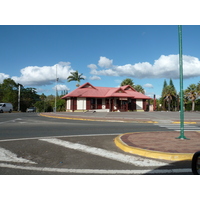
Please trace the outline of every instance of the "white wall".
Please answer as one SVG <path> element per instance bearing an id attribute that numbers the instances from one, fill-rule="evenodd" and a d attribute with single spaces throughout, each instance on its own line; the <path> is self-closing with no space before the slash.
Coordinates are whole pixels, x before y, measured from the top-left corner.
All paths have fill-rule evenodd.
<path id="1" fill-rule="evenodd" d="M 86 98 L 77 98 L 77 110 L 86 110 Z"/>
<path id="2" fill-rule="evenodd" d="M 71 100 L 69 99 L 67 99 L 66 104 L 66 110 L 70 110 Z"/>
<path id="3" fill-rule="evenodd" d="M 136 110 L 143 110 L 143 100 L 136 100 Z"/>

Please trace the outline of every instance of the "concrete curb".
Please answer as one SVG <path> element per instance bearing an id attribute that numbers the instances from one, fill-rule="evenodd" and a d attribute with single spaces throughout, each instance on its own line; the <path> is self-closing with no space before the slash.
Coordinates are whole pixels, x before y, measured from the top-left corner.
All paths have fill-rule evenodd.
<path id="1" fill-rule="evenodd" d="M 192 160 L 193 154 L 191 153 L 169 153 L 165 152 L 155 151 L 139 148 L 129 146 L 122 141 L 121 138 L 124 134 L 117 136 L 114 140 L 115 145 L 121 149 L 122 150 L 129 153 L 134 154 L 141 156 L 150 158 L 166 160 L 171 161 L 185 161 Z M 131 134 L 129 133 L 124 133 L 127 134 Z"/>

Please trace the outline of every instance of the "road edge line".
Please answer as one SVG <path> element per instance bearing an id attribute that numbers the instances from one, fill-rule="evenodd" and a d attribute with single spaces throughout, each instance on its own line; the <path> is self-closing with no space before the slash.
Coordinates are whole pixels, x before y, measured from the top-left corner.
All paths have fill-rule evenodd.
<path id="1" fill-rule="evenodd" d="M 111 122 L 116 122 L 129 123 L 133 122 L 134 124 L 134 122 L 139 123 L 159 123 L 156 121 L 140 121 L 134 120 L 130 121 L 122 120 L 118 119 L 120 120 L 115 119 L 117 120 L 103 119 L 105 120 L 101 119 L 97 119 L 85 118 L 76 117 L 78 118 L 72 117 L 63 117 L 51 115 L 44 115 L 46 114 L 39 113 L 39 116 L 52 118 L 63 119 L 75 120 L 90 121 L 96 121 Z"/>

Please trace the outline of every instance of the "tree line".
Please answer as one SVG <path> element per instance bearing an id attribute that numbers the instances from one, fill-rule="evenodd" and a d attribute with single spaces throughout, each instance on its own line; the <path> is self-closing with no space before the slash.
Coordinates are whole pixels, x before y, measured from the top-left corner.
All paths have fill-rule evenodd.
<path id="1" fill-rule="evenodd" d="M 160 99 L 156 99 L 156 106 L 158 111 L 179 111 L 180 109 L 180 94 L 177 92 L 172 80 L 171 78 L 168 85 L 166 80 L 164 80 L 163 88 L 162 91 Z M 200 111 L 200 82 L 196 83 L 198 84 L 191 84 L 183 91 L 184 95 L 183 99 L 184 103 L 184 110 L 189 111 Z M 145 92 L 144 88 L 140 85 L 135 85 L 132 79 L 128 78 L 127 78 L 122 81 L 120 85 L 122 86 L 126 85 L 130 85 L 138 92 L 145 94 Z M 150 102 L 152 105 L 154 100 L 153 99 Z"/>
<path id="2" fill-rule="evenodd" d="M 38 112 L 53 112 L 55 105 L 55 95 L 50 95 L 46 96 L 44 93 L 40 95 L 37 94 L 36 88 L 24 88 L 23 85 L 18 84 L 13 80 L 7 77 L 0 86 L 0 102 L 8 102 L 13 104 L 13 108 L 16 112 L 18 110 L 19 88 L 20 90 L 20 111 L 25 112 L 27 108 L 32 107 L 36 107 Z M 168 85 L 166 80 L 164 80 L 163 87 L 160 99 L 156 99 L 157 110 L 160 111 L 162 110 L 167 111 L 178 111 L 180 108 L 180 94 L 176 90 L 172 80 L 171 78 Z M 190 84 L 184 92 L 184 109 L 188 111 L 192 110 L 193 111 L 197 110 L 200 111 L 200 81 L 196 84 Z M 66 95 L 68 91 L 63 91 L 60 95 L 56 94 L 56 111 L 65 111 L 65 100 L 61 99 L 62 96 Z M 132 79 L 126 78 L 121 82 L 120 86 L 128 85 L 132 86 L 135 90 L 144 94 L 145 92 L 144 88 L 140 85 L 135 85 Z M 77 70 L 76 72 L 71 72 L 71 75 L 67 78 L 68 82 L 73 81 L 77 82 L 76 86 L 79 86 L 80 80 L 84 80 L 81 73 L 80 75 Z M 153 104 L 153 98 L 150 103 Z"/>
<path id="3" fill-rule="evenodd" d="M 0 84 L 0 102 L 7 102 L 12 103 L 13 107 L 13 110 L 16 111 L 20 108 L 21 113 L 22 112 L 26 112 L 27 108 L 32 107 L 36 107 L 36 111 L 39 112 L 50 112 L 54 111 L 55 105 L 57 111 L 65 111 L 65 100 L 64 100 L 60 98 L 68 93 L 68 91 L 62 91 L 60 96 L 57 91 L 57 95 L 49 95 L 47 96 L 43 93 L 40 95 L 37 94 L 36 88 L 24 88 L 24 86 L 20 84 L 17 84 L 13 79 L 10 78 L 4 79 L 2 84 Z M 76 81 L 77 82 L 76 86 L 79 87 L 80 85 L 80 80 L 84 80 L 85 79 L 81 76 L 84 74 L 79 74 L 78 71 L 74 71 L 76 72 L 71 72 L 71 75 L 66 78 L 68 82 L 72 81 Z M 56 106 L 55 103 L 55 97 L 56 99 Z M 20 90 L 20 94 L 19 96 L 19 92 Z M 19 101 L 19 97 L 20 95 L 20 99 Z"/>
<path id="4" fill-rule="evenodd" d="M 158 101 L 157 99 L 157 110 L 161 110 L 176 111 L 180 110 L 180 93 L 177 93 L 177 92 L 174 86 L 172 79 L 171 78 L 168 85 L 165 79 L 164 82 L 161 97 Z M 199 100 L 200 94 L 200 82 L 196 83 L 198 84 L 191 84 L 183 91 L 184 97 L 183 95 L 184 110 L 189 111 L 191 111 L 200 110 L 200 98 Z"/>
<path id="5" fill-rule="evenodd" d="M 51 112 L 55 106 L 55 97 L 56 96 L 52 95 L 47 96 L 43 94 L 39 95 L 37 93 L 36 88 L 31 88 L 33 87 L 28 88 L 24 88 L 22 84 L 18 84 L 13 80 L 9 78 L 4 80 L 2 84 L 0 84 L 0 102 L 11 103 L 12 103 L 14 111 L 18 111 L 19 106 L 21 112 L 26 112 L 26 109 L 30 107 L 36 107 L 38 113 L 39 112 Z M 65 100 L 60 99 L 60 97 L 64 95 L 64 94 L 60 96 L 57 96 L 57 104 L 56 106 L 58 111 L 65 111 Z M 20 91 L 20 102 L 19 99 L 19 89 Z M 20 103 L 18 106 L 18 102 Z"/>
<path id="6" fill-rule="evenodd" d="M 0 84 L 0 102 L 7 102 L 12 103 L 13 107 L 13 110 L 18 110 L 18 106 L 19 90 L 20 88 L 20 110 L 24 112 L 27 108 L 32 106 L 39 100 L 39 96 L 36 92 L 36 89 L 34 88 L 25 88 L 20 84 L 18 84 L 13 80 L 9 78 L 6 79 L 5 78 L 2 84 Z"/>

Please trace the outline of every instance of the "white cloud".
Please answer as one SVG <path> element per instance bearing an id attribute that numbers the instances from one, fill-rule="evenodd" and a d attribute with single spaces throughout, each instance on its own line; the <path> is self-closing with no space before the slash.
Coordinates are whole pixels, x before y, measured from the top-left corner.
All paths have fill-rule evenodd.
<path id="1" fill-rule="evenodd" d="M 56 78 L 56 66 L 57 68 L 57 78 L 59 78 L 59 81 L 66 80 L 67 78 L 70 74 L 70 72 L 74 71 L 71 67 L 69 62 L 59 62 L 59 63 L 52 66 L 45 66 L 41 67 L 35 66 L 29 66 L 22 69 L 21 70 L 21 76 L 19 77 L 13 76 L 12 79 L 17 83 L 19 83 L 25 86 L 34 86 L 49 85 L 55 82 Z"/>
<path id="2" fill-rule="evenodd" d="M 109 60 L 109 59 L 104 57 L 100 57 L 99 63 L 101 67 L 105 66 L 107 67 L 111 67 L 108 69 L 100 69 L 95 65 L 96 67 L 91 68 L 91 72 L 90 73 L 97 76 L 97 75 L 112 76 L 125 76 L 137 78 L 170 78 L 175 79 L 179 78 L 179 60 L 178 55 L 172 55 L 164 56 L 166 55 L 161 55 L 159 59 L 155 60 L 153 65 L 148 62 L 144 62 L 132 64 L 127 64 L 122 66 L 112 65 L 113 60 Z M 190 56 L 183 55 L 183 72 L 184 78 L 188 78 L 200 76 L 200 61 L 198 58 Z M 94 66 L 94 64 L 93 64 L 89 66 Z"/>
<path id="3" fill-rule="evenodd" d="M 149 83 L 145 84 L 142 86 L 148 88 L 153 88 L 153 85 Z"/>
<path id="4" fill-rule="evenodd" d="M 109 58 L 103 57 L 101 56 L 98 62 L 98 64 L 100 67 L 104 67 L 107 68 L 112 67 L 113 60 L 107 59 Z"/>
<path id="5" fill-rule="evenodd" d="M 87 66 L 89 67 L 87 68 L 90 68 L 92 70 L 93 69 L 97 69 L 98 68 L 95 64 L 91 64 Z"/>
<path id="6" fill-rule="evenodd" d="M 47 93 L 51 91 L 49 89 L 37 88 L 36 89 L 37 93 Z"/>
<path id="7" fill-rule="evenodd" d="M 69 91 L 70 89 L 65 85 L 59 85 L 55 86 L 51 89 L 56 90 L 56 86 L 57 87 L 57 91 L 61 91 L 65 90 Z"/>
<path id="8" fill-rule="evenodd" d="M 6 74 L 2 73 L 0 73 L 0 83 L 3 83 L 3 80 L 9 78 L 10 76 Z"/>
<path id="9" fill-rule="evenodd" d="M 97 76 L 93 76 L 88 78 L 91 80 L 101 80 L 101 77 Z"/>

